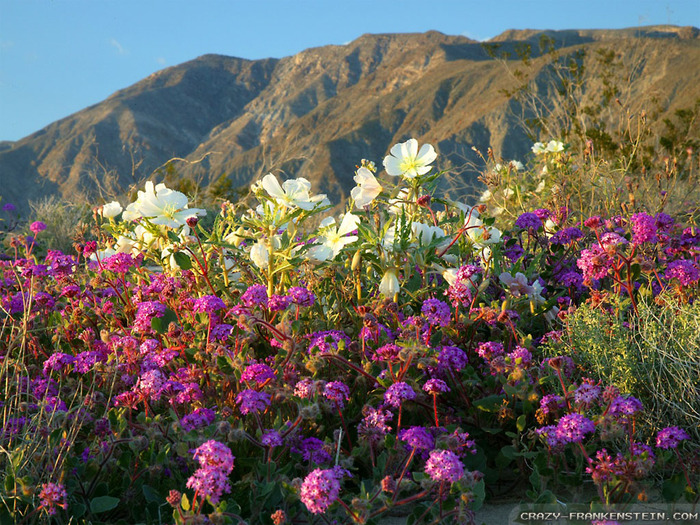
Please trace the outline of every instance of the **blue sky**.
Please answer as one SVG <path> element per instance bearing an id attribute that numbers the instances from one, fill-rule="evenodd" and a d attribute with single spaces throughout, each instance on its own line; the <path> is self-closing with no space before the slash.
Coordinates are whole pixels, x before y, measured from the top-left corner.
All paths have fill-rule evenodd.
<path id="1" fill-rule="evenodd" d="M 289 56 L 309 47 L 346 43 L 365 33 L 422 32 L 433 29 L 447 34 L 463 35 L 480 40 L 491 38 L 507 29 L 557 29 L 620 28 L 642 25 L 665 24 L 700 26 L 700 0 L 508 0 L 273 0 L 0 0 L 0 140 L 16 140 L 76 111 L 98 102 L 160 69 L 181 63 L 209 52 L 252 59 Z"/>

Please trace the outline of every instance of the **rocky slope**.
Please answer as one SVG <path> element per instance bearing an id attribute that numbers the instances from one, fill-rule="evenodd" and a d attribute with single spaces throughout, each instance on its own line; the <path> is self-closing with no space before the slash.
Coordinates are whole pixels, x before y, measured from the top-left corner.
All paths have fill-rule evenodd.
<path id="1" fill-rule="evenodd" d="M 518 69 L 549 110 L 557 110 L 549 56 L 539 56 L 538 43 L 544 33 L 562 58 L 574 58 L 577 50 L 585 49 L 585 77 L 580 97 L 595 98 L 608 71 L 600 59 L 606 50 L 613 50 L 627 85 L 620 96 L 627 109 L 639 112 L 641 103 L 653 105 L 659 122 L 677 109 L 690 107 L 700 95 L 700 40 L 698 28 L 657 26 L 622 30 L 508 31 L 492 40 L 496 55 L 511 52 L 510 60 L 494 60 L 479 42 L 440 33 L 365 35 L 346 45 L 314 48 L 289 57 L 254 61 L 210 54 L 158 72 L 96 104 L 59 121 L 15 143 L 0 142 L 0 197 L 25 209 L 30 200 L 53 194 L 68 200 L 99 200 L 121 195 L 142 182 L 171 159 L 178 174 L 206 186 L 227 177 L 233 187 L 242 186 L 271 170 L 283 176 L 303 176 L 337 201 L 348 195 L 355 166 L 363 156 L 379 163 L 393 143 L 412 137 L 434 144 L 441 154 L 442 166 L 452 171 L 441 191 L 468 191 L 476 179 L 473 164 L 479 161 L 471 147 L 485 151 L 489 146 L 505 158 L 526 159 L 531 142 L 521 124 L 529 110 L 502 94 L 519 84 L 512 72 Z M 529 45 L 533 58 L 526 67 L 512 56 Z"/>

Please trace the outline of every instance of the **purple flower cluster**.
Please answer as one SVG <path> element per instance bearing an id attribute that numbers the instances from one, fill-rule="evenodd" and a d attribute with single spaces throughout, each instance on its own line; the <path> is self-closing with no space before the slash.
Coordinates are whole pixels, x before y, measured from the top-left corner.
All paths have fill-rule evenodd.
<path id="1" fill-rule="evenodd" d="M 677 448 L 681 441 L 687 440 L 691 437 L 681 428 L 674 426 L 670 427 L 666 427 L 658 432 L 656 440 L 656 447 L 664 449 L 673 449 Z"/>
<path id="2" fill-rule="evenodd" d="M 242 383 L 254 383 L 259 387 L 269 381 L 274 380 L 275 376 L 275 371 L 270 367 L 268 365 L 255 363 L 257 364 L 252 364 L 246 367 L 245 371 L 242 373 L 240 381 Z"/>
<path id="3" fill-rule="evenodd" d="M 426 318 L 429 324 L 433 326 L 446 326 L 449 324 L 451 316 L 451 311 L 449 305 L 437 299 L 428 299 L 423 302 L 421 311 L 422 315 Z"/>
<path id="4" fill-rule="evenodd" d="M 556 428 L 556 436 L 562 443 L 577 443 L 583 441 L 586 435 L 595 432 L 595 425 L 591 420 L 578 413 L 574 413 L 563 416 L 560 420 Z"/>
<path id="5" fill-rule="evenodd" d="M 387 404 L 396 408 L 399 408 L 404 401 L 416 399 L 416 394 L 412 387 L 404 382 L 397 382 L 388 387 L 384 396 L 384 400 Z"/>
<path id="6" fill-rule="evenodd" d="M 249 308 L 257 306 L 267 307 L 268 300 L 267 287 L 263 285 L 252 285 L 240 296 L 240 303 Z"/>
<path id="7" fill-rule="evenodd" d="M 342 474 L 336 469 L 316 469 L 307 475 L 302 484 L 300 494 L 300 498 L 307 508 L 313 514 L 323 514 L 338 497 L 340 493 L 340 481 Z"/>
<path id="8" fill-rule="evenodd" d="M 647 242 L 655 242 L 657 229 L 655 218 L 645 213 L 639 213 L 632 215 L 631 219 L 633 235 L 632 240 L 635 244 L 641 244 Z"/>
<path id="9" fill-rule="evenodd" d="M 464 467 L 459 457 L 453 452 L 449 450 L 432 450 L 430 454 L 425 466 L 425 471 L 431 478 L 434 482 L 443 482 L 454 483 L 464 477 Z"/>
<path id="10" fill-rule="evenodd" d="M 193 454 L 193 458 L 199 462 L 200 468 L 187 480 L 186 487 L 195 490 L 195 493 L 203 499 L 208 498 L 211 503 L 215 505 L 220 501 L 221 495 L 225 492 L 230 492 L 230 484 L 227 477 L 233 470 L 235 458 L 232 454 L 230 449 L 220 442 L 213 440 L 209 440 L 196 449 Z"/>
<path id="11" fill-rule="evenodd" d="M 39 495 L 40 501 L 40 508 L 44 509 L 47 513 L 47 514 L 51 516 L 56 514 L 56 507 L 67 508 L 67 494 L 63 484 L 50 482 L 48 483 L 42 484 L 42 489 Z"/>
<path id="12" fill-rule="evenodd" d="M 667 280 L 677 279 L 680 285 L 685 287 L 690 286 L 700 281 L 700 269 L 697 264 L 690 260 L 686 259 L 671 261 L 667 267 L 664 276 Z"/>
<path id="13" fill-rule="evenodd" d="M 524 230 L 531 230 L 536 231 L 542 227 L 543 225 L 542 221 L 538 215 L 533 212 L 525 212 L 518 217 L 515 222 L 516 226 Z"/>
<path id="14" fill-rule="evenodd" d="M 236 397 L 236 402 L 239 406 L 239 409 L 242 414 L 258 413 L 264 411 L 270 404 L 270 395 L 264 392 L 259 392 L 249 389 L 247 389 L 240 392 Z"/>
<path id="15" fill-rule="evenodd" d="M 435 439 L 424 427 L 418 426 L 412 426 L 412 427 L 399 431 L 398 435 L 398 439 L 408 444 L 410 448 L 425 450 L 432 450 L 435 446 Z"/>
<path id="16" fill-rule="evenodd" d="M 196 429 L 203 428 L 213 423 L 217 414 L 214 410 L 206 408 L 197 408 L 192 413 L 185 416 L 180 420 L 180 425 L 185 432 L 189 432 Z"/>
<path id="17" fill-rule="evenodd" d="M 315 295 L 307 289 L 303 287 L 290 287 L 287 292 L 293 303 L 299 306 L 304 307 L 309 307 L 313 305 L 315 301 Z"/>
<path id="18" fill-rule="evenodd" d="M 205 295 L 205 296 L 198 298 L 194 301 L 193 310 L 195 312 L 212 314 L 219 310 L 225 309 L 226 306 L 222 299 L 214 295 Z"/>
<path id="19" fill-rule="evenodd" d="M 342 381 L 333 381 L 326 384 L 323 393 L 324 397 L 333 403 L 337 408 L 342 409 L 345 405 L 345 401 L 350 400 L 350 390 Z"/>

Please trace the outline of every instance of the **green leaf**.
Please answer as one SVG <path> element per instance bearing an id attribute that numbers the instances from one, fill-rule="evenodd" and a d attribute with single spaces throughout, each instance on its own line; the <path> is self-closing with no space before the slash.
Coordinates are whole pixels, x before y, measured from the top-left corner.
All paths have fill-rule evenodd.
<path id="1" fill-rule="evenodd" d="M 109 496 L 98 496 L 100 497 L 93 498 L 90 503 L 90 509 L 93 514 L 97 514 L 109 511 L 117 507 L 121 499 L 115 497 Z"/>
<path id="2" fill-rule="evenodd" d="M 500 395 L 492 395 L 475 401 L 473 404 L 475 406 L 480 410 L 487 412 L 497 412 L 502 405 L 504 400 L 504 396 Z"/>
<path id="3" fill-rule="evenodd" d="M 70 506 L 70 512 L 72 517 L 77 519 L 81 517 L 85 514 L 86 510 L 87 509 L 85 505 L 80 503 L 75 503 Z"/>
<path id="4" fill-rule="evenodd" d="M 181 499 L 181 506 L 184 511 L 189 511 L 191 507 L 189 500 L 186 494 L 183 493 Z"/>
<path id="5" fill-rule="evenodd" d="M 516 425 L 517 429 L 521 432 L 525 429 L 526 425 L 526 417 L 524 413 L 517 418 Z"/>
<path id="6" fill-rule="evenodd" d="M 160 504 L 164 502 L 164 500 L 156 490 L 148 485 L 144 484 L 142 487 L 142 491 L 147 502 L 150 503 L 155 503 Z"/>
<path id="7" fill-rule="evenodd" d="M 189 256 L 183 252 L 174 252 L 173 256 L 177 265 L 184 270 L 188 270 L 192 268 L 191 260 Z"/>

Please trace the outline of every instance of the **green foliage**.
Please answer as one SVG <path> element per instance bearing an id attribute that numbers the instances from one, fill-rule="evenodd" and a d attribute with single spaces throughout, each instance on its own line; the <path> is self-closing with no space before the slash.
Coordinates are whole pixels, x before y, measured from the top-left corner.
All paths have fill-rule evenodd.
<path id="1" fill-rule="evenodd" d="M 559 342 L 550 342 L 543 347 L 546 355 L 570 355 L 578 364 L 584 375 L 616 385 L 621 391 L 634 392 L 646 406 L 644 423 L 648 434 L 666 426 L 679 425 L 689 430 L 696 441 L 700 439 L 700 411 L 698 403 L 700 396 L 700 304 L 681 304 L 667 296 L 661 296 L 655 301 L 647 299 L 638 303 L 638 318 L 626 320 L 617 310 L 609 310 L 584 304 L 567 317 L 564 334 Z"/>

